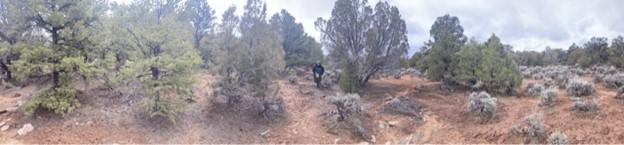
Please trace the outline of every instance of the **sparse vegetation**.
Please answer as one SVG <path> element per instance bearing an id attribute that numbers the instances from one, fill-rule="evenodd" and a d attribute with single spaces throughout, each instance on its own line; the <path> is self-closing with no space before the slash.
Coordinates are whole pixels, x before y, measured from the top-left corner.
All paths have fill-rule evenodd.
<path id="1" fill-rule="evenodd" d="M 545 88 L 544 86 L 540 84 L 535 84 L 531 83 L 529 84 L 528 84 L 527 88 L 527 92 L 529 96 L 533 97 L 540 96 Z"/>
<path id="2" fill-rule="evenodd" d="M 517 13 L 476 13 L 493 21 L 485 21 L 459 9 L 471 30 L 464 30 L 459 17 L 448 14 L 422 17 L 398 8 L 412 7 L 408 1 L 333 0 L 333 4 L 326 1 L 283 0 L 278 2 L 262 0 L 227 1 L 201 0 L 0 0 L 0 133 L 0 143 L 98 143 L 116 141 L 124 143 L 296 143 L 347 144 L 360 142 L 368 144 L 393 143 L 417 144 L 422 143 L 516 143 L 520 139 L 530 144 L 613 143 L 622 138 L 621 127 L 613 123 L 621 120 L 624 101 L 624 37 L 580 36 L 592 32 L 622 33 L 618 23 L 599 13 L 611 12 L 621 16 L 618 5 L 591 1 L 582 10 L 566 5 L 523 15 L 515 22 Z M 547 22 L 536 21 L 522 22 L 536 14 L 547 16 L 554 9 L 558 14 L 571 14 L 583 18 L 599 15 L 599 19 L 586 19 L 560 29 Z M 507 28 L 522 25 L 517 31 L 553 30 L 552 35 L 540 35 L 486 28 L 492 26 Z M 585 42 L 562 48 L 561 42 L 590 38 Z M 478 3 L 479 8 L 493 8 L 506 2 Z M 422 33 L 422 20 L 434 18 L 427 32 Z M 475 9 L 469 0 L 450 7 Z M 512 9 L 524 13 L 521 2 L 513 2 Z M 449 7 L 435 4 L 435 10 L 444 11 Z M 560 3 L 548 2 L 529 6 L 556 5 Z M 308 13 L 309 9 L 330 11 Z M 311 74 L 320 74 L 322 68 L 323 78 Z M 572 9 L 579 13 L 564 13 Z M 588 136 L 581 133 L 596 133 Z M 591 9 L 607 10 L 595 12 Z"/>
<path id="3" fill-rule="evenodd" d="M 619 100 L 624 101 L 624 86 L 622 87 L 620 87 L 617 91 L 615 98 Z"/>
<path id="4" fill-rule="evenodd" d="M 344 95 L 341 95 L 329 97 L 329 102 L 335 106 L 336 110 L 329 112 L 325 114 L 326 118 L 330 124 L 329 130 L 340 129 L 347 129 L 353 134 L 364 139 L 367 138 L 366 131 L 362 125 L 361 116 L 364 110 L 361 100 L 359 95 L 355 94 L 348 94 Z"/>
<path id="5" fill-rule="evenodd" d="M 575 96 L 579 97 L 586 96 L 594 95 L 595 91 L 594 85 L 588 82 L 577 78 L 578 79 L 573 79 L 568 82 L 566 89 L 569 94 Z"/>
<path id="6" fill-rule="evenodd" d="M 574 106 L 573 104 L 572 110 L 579 112 L 585 113 L 589 113 L 597 111 L 599 108 L 597 103 L 595 99 L 577 98 L 572 98 L 573 102 L 574 100 Z"/>
<path id="7" fill-rule="evenodd" d="M 522 135 L 524 138 L 524 143 L 538 143 L 546 137 L 546 129 L 543 122 L 541 117 L 537 114 L 533 114 L 524 118 L 523 122 L 520 124 L 514 125 L 511 130 L 513 134 L 518 135 Z"/>
<path id="8" fill-rule="evenodd" d="M 418 120 L 422 120 L 423 106 L 421 105 L 417 102 L 411 99 L 404 97 L 397 97 L 385 102 L 381 109 L 384 113 L 385 112 L 393 114 L 398 114 L 408 116 Z"/>
<path id="9" fill-rule="evenodd" d="M 548 144 L 555 145 L 563 145 L 568 144 L 568 139 L 566 135 L 560 132 L 553 132 L 549 137 L 547 141 L 548 141 Z"/>
<path id="10" fill-rule="evenodd" d="M 539 105 L 542 106 L 549 106 L 553 105 L 554 102 L 556 97 L 557 97 L 557 93 L 555 89 L 547 89 L 541 93 L 541 101 Z"/>
<path id="11" fill-rule="evenodd" d="M 472 92 L 469 97 L 468 110 L 471 114 L 476 116 L 488 119 L 494 118 L 496 116 L 497 110 L 497 99 L 491 96 L 486 92 Z"/>

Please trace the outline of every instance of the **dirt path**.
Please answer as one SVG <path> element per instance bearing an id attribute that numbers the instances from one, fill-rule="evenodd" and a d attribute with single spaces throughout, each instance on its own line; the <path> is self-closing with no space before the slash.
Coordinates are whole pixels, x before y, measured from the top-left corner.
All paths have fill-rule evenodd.
<path id="1" fill-rule="evenodd" d="M 93 90 L 79 96 L 83 106 L 62 118 L 51 114 L 44 114 L 34 118 L 24 117 L 20 111 L 16 112 L 0 114 L 0 122 L 9 119 L 10 129 L 0 133 L 0 143 L 359 143 L 361 139 L 345 134 L 334 134 L 328 132 L 319 115 L 335 108 L 325 98 L 339 92 L 336 88 L 321 90 L 315 88 L 313 82 L 298 76 L 298 84 L 291 84 L 285 79 L 274 82 L 280 89 L 278 93 L 285 101 L 288 113 L 285 120 L 278 122 L 259 121 L 254 115 L 244 111 L 246 104 L 242 104 L 243 109 L 237 111 L 227 110 L 210 104 L 211 83 L 214 78 L 210 75 L 204 73 L 194 76 L 198 81 L 193 87 L 194 96 L 197 102 L 186 105 L 184 113 L 180 113 L 177 124 L 165 124 L 161 122 L 147 121 L 135 105 L 139 98 L 120 96 L 108 90 Z M 560 90 L 554 106 L 548 108 L 538 107 L 539 98 L 523 97 L 498 96 L 499 110 L 498 117 L 491 121 L 480 121 L 466 114 L 467 91 L 446 92 L 440 89 L 440 82 L 432 82 L 419 77 L 404 76 L 400 79 L 386 78 L 372 80 L 368 86 L 362 90 L 361 95 L 367 109 L 365 122 L 372 138 L 369 142 L 378 144 L 393 143 L 522 143 L 522 138 L 511 135 L 511 127 L 521 122 L 524 117 L 536 113 L 542 115 L 548 133 L 556 131 L 564 132 L 568 136 L 570 143 L 624 143 L 624 124 L 621 120 L 624 116 L 624 104 L 613 99 L 615 91 L 596 84 L 598 92 L 596 96 L 600 109 L 595 115 L 583 115 L 570 111 L 572 103 L 564 90 Z M 385 114 L 379 111 L 385 100 L 399 96 L 405 96 L 420 102 L 425 108 L 424 121 L 415 121 L 403 116 Z M 22 89 L 0 90 L 0 107 L 13 106 L 37 90 L 33 85 Z M 36 130 L 26 135 L 20 137 L 16 132 L 24 123 L 32 123 Z M 541 81 L 525 80 L 522 86 L 524 92 L 528 83 Z"/>

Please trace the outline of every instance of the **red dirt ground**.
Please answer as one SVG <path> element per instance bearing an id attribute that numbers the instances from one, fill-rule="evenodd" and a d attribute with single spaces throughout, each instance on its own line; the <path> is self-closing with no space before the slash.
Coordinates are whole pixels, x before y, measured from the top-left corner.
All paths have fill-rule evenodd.
<path id="1" fill-rule="evenodd" d="M 324 98 L 338 93 L 337 88 L 322 90 L 316 89 L 311 81 L 299 77 L 297 86 L 290 84 L 285 78 L 274 82 L 280 89 L 279 94 L 285 101 L 288 113 L 286 119 L 276 122 L 263 121 L 244 111 L 246 104 L 240 110 L 229 110 L 210 105 L 212 75 L 202 73 L 195 76 L 198 80 L 195 86 L 194 96 L 197 102 L 188 104 L 178 118 L 176 125 L 155 121 L 149 121 L 140 114 L 135 104 L 137 98 L 119 96 L 108 90 L 92 88 L 79 96 L 82 106 L 77 110 L 63 117 L 44 113 L 32 118 L 25 117 L 21 111 L 0 114 L 0 122 L 9 119 L 10 129 L 0 133 L 0 143 L 357 143 L 365 141 L 347 134 L 335 134 L 328 131 L 319 115 L 335 108 Z M 624 143 L 624 105 L 614 99 L 615 91 L 597 84 L 597 98 L 600 109 L 596 114 L 579 114 L 571 111 L 572 102 L 565 91 L 560 90 L 554 107 L 538 107 L 539 98 L 525 97 L 498 96 L 499 113 L 495 120 L 487 121 L 480 121 L 466 114 L 468 91 L 445 92 L 439 89 L 440 84 L 418 77 L 404 76 L 400 79 L 384 78 L 374 80 L 360 93 L 366 109 L 363 121 L 371 137 L 367 142 L 380 144 L 385 143 L 522 143 L 522 137 L 511 135 L 511 127 L 522 122 L 523 117 L 536 113 L 541 115 L 545 123 L 547 132 L 561 131 L 567 135 L 570 143 Z M 384 101 L 397 96 L 405 96 L 416 100 L 425 106 L 424 121 L 415 121 L 403 116 L 391 115 L 378 111 Z M 0 90 L 0 109 L 14 106 L 39 90 L 38 86 L 29 86 L 22 88 Z M 19 136 L 16 132 L 24 123 L 32 123 L 35 129 L 27 135 Z M 535 80 L 525 80 L 521 91 L 525 91 L 528 82 L 540 82 Z"/>

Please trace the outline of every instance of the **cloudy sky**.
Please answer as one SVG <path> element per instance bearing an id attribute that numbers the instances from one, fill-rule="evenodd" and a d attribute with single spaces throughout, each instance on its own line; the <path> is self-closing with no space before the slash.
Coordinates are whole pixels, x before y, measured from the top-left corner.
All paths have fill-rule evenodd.
<path id="1" fill-rule="evenodd" d="M 619 35 L 624 35 L 624 0 L 388 0 L 389 3 L 398 7 L 404 19 L 407 23 L 409 41 L 412 48 L 412 52 L 430 38 L 428 31 L 437 17 L 447 14 L 458 16 L 467 36 L 483 41 L 493 33 L 500 37 L 504 43 L 513 45 L 515 50 L 542 50 L 547 46 L 566 49 L 573 43 L 582 43 L 594 36 L 613 38 Z M 314 21 L 319 17 L 329 18 L 335 0 L 266 0 L 269 16 L 284 8 L 297 18 L 303 25 L 306 31 L 312 36 L 317 38 L 321 35 L 314 29 Z M 216 10 L 219 16 L 230 6 L 238 6 L 238 13 L 242 15 L 242 8 L 247 0 L 208 0 L 210 5 Z M 369 4 L 373 4 L 380 0 L 369 0 Z"/>

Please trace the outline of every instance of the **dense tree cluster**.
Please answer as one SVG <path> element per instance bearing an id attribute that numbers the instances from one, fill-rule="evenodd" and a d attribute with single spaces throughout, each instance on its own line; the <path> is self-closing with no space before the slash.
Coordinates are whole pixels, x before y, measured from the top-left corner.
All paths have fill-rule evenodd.
<path id="1" fill-rule="evenodd" d="M 138 84 L 138 91 L 143 99 L 139 104 L 149 117 L 161 117 L 174 121 L 177 113 L 185 101 L 193 101 L 191 87 L 194 78 L 188 77 L 201 66 L 217 72 L 221 79 L 215 84 L 226 84 L 241 94 L 249 92 L 251 96 L 265 96 L 268 84 L 284 66 L 286 60 L 292 64 L 307 64 L 321 61 L 322 53 L 319 43 L 305 33 L 301 25 L 285 10 L 275 15 L 271 21 L 267 20 L 266 5 L 260 0 L 248 0 L 242 16 L 235 15 L 236 8 L 232 7 L 224 13 L 220 23 L 216 21 L 215 12 L 205 0 L 151 0 L 133 1 L 128 4 L 119 4 L 103 0 L 9 0 L 0 2 L 0 70 L 4 84 L 25 83 L 34 82 L 44 84 L 46 88 L 24 104 L 26 115 L 33 115 L 37 109 L 49 110 L 62 115 L 76 109 L 80 106 L 78 88 L 84 88 L 75 85 L 77 81 L 92 82 L 100 82 L 111 89 L 134 87 Z"/>
<path id="2" fill-rule="evenodd" d="M 529 51 L 522 51 L 514 52 L 514 58 L 519 65 L 528 66 L 562 65 L 569 65 L 585 67 L 589 67 L 595 65 L 612 65 L 618 67 L 624 67 L 624 39 L 622 36 L 618 36 L 609 43 L 608 39 L 604 37 L 594 37 L 582 45 L 572 44 L 567 51 L 562 49 L 554 49 L 547 47 L 543 52 Z"/>
<path id="3" fill-rule="evenodd" d="M 484 89 L 490 92 L 503 93 L 512 93 L 513 89 L 517 87 L 521 84 L 522 78 L 520 72 L 516 63 L 512 56 L 511 46 L 502 44 L 500 39 L 493 34 L 485 43 L 480 43 L 474 40 L 468 41 L 464 34 L 458 18 L 450 15 L 445 15 L 437 18 L 430 31 L 433 40 L 426 42 L 423 48 L 418 52 L 414 54 L 410 60 L 410 65 L 427 71 L 427 75 L 429 79 L 443 81 L 445 86 L 460 85 L 471 87 L 475 86 L 478 89 Z"/>

